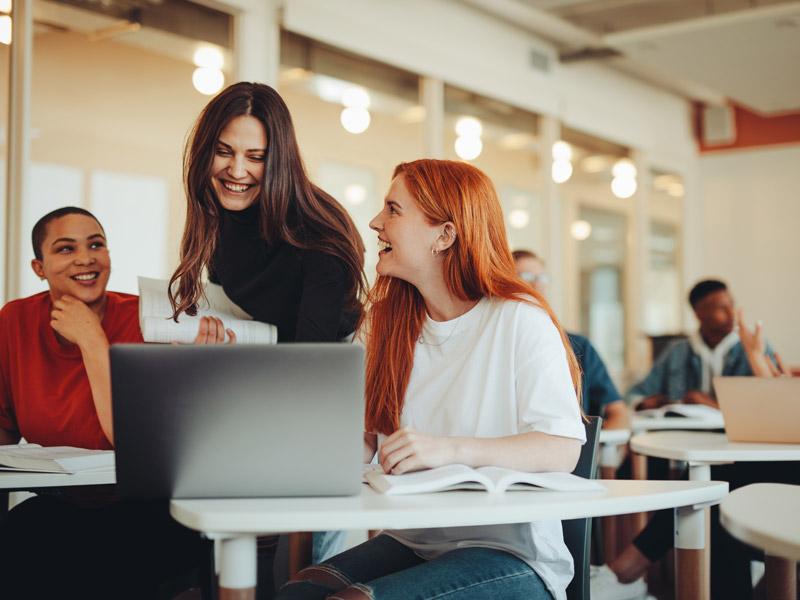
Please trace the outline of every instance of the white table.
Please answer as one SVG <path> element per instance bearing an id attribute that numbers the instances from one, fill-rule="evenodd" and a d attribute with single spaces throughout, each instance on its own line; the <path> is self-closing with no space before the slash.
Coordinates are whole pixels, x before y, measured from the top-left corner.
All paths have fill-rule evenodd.
<path id="1" fill-rule="evenodd" d="M 600 447 L 600 467 L 618 467 L 618 461 L 617 450 L 619 446 L 627 444 L 631 436 L 631 429 L 601 429 L 598 440 Z"/>
<path id="2" fill-rule="evenodd" d="M 630 445 L 633 452 L 641 456 L 650 456 L 687 462 L 689 466 L 689 479 L 693 481 L 710 481 L 710 465 L 760 461 L 800 461 L 800 444 L 777 444 L 729 442 L 725 434 L 699 431 L 659 431 L 636 435 L 631 440 Z M 711 558 L 706 549 L 702 560 L 708 565 Z M 708 514 L 706 517 L 708 531 Z"/>
<path id="3" fill-rule="evenodd" d="M 800 521 L 797 517 L 800 504 L 800 486 L 782 484 L 764 483 L 750 485 L 737 489 L 720 503 L 720 522 L 735 538 L 750 545 L 764 550 L 766 557 L 766 573 L 767 597 L 776 600 L 794 600 L 796 596 L 796 562 L 800 560 Z"/>
<path id="4" fill-rule="evenodd" d="M 419 495 L 397 496 L 379 495 L 365 485 L 360 495 L 354 497 L 193 500 L 172 500 L 171 515 L 181 524 L 221 541 L 220 580 L 221 598 L 254 598 L 256 577 L 256 536 L 260 534 L 341 529 L 393 529 L 481 525 L 593 517 L 670 508 L 676 508 L 676 546 L 686 558 L 680 565 L 691 565 L 682 598 L 700 599 L 708 598 L 708 577 L 692 577 L 703 569 L 695 559 L 706 542 L 702 516 L 704 507 L 716 503 L 727 494 L 727 483 L 715 482 L 604 480 L 606 491 L 588 492 L 517 491 L 494 495 L 482 492 L 458 491 Z"/>
<path id="5" fill-rule="evenodd" d="M 784 444 L 729 442 L 724 433 L 718 433 L 691 431 L 662 431 L 635 435 L 630 442 L 632 451 L 641 455 L 684 461 L 689 463 L 689 479 L 699 481 L 710 481 L 710 465 L 750 461 L 800 461 L 800 444 Z"/>

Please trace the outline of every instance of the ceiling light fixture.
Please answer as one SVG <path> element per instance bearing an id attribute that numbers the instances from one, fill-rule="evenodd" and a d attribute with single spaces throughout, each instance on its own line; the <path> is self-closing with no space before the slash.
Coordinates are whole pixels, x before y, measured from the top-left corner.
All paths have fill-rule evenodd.
<path id="1" fill-rule="evenodd" d="M 583 241 L 589 238 L 592 232 L 592 226 L 587 220 L 575 220 L 570 227 L 570 231 L 573 238 L 579 241 Z"/>
<path id="2" fill-rule="evenodd" d="M 193 55 L 193 62 L 197 68 L 193 71 L 192 80 L 193 84 L 196 90 L 205 95 L 213 95 L 217 93 L 224 87 L 225 81 L 225 77 L 222 69 L 224 65 L 224 57 L 221 51 L 217 48 L 210 46 L 201 46 L 196 49 Z"/>
<path id="3" fill-rule="evenodd" d="M 482 134 L 482 123 L 475 117 L 465 116 L 458 119 L 455 125 L 455 131 L 457 135 L 454 145 L 455 152 L 462 160 L 473 160 L 481 154 L 483 147 L 481 136 Z"/>
<path id="4" fill-rule="evenodd" d="M 12 40 L 12 20 L 10 16 L 6 15 L 2 15 L 0 18 L 0 43 L 6 45 L 10 45 Z"/>

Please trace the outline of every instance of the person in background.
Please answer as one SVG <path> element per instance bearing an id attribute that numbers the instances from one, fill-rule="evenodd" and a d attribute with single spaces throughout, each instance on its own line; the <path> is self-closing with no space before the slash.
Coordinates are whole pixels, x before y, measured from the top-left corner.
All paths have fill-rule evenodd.
<path id="1" fill-rule="evenodd" d="M 751 331 L 746 326 L 740 309 L 737 333 L 734 301 L 725 284 L 718 280 L 702 280 L 689 292 L 689 301 L 699 321 L 699 330 L 684 341 L 675 342 L 663 352 L 646 378 L 631 389 L 629 397 L 641 400 L 639 406 L 649 408 L 677 401 L 717 406 L 711 386 L 712 376 L 774 376 L 780 367 L 763 336 L 760 324 Z M 646 587 L 642 578 L 651 564 L 661 559 L 673 545 L 673 511 L 657 511 L 645 529 L 610 563 L 592 569 L 591 590 L 593 600 L 634 600 L 646 596 Z M 711 525 L 712 541 L 711 576 L 713 598 L 749 598 L 751 589 L 749 563 L 750 553 L 720 526 L 717 511 L 713 509 Z M 796 483 L 796 463 L 741 463 L 712 468 L 712 479 L 728 481 L 732 489 L 760 481 Z"/>
<path id="2" fill-rule="evenodd" d="M 48 446 L 72 446 L 91 449 L 113 449 L 114 443 L 108 346 L 115 343 L 142 343 L 136 296 L 106 290 L 112 267 L 104 228 L 90 212 L 76 207 L 64 207 L 46 214 L 35 225 L 32 232 L 33 272 L 48 284 L 49 290 L 9 302 L 0 311 L 0 444 L 16 444 L 23 436 L 27 442 Z M 167 503 L 123 503 L 114 498 L 113 489 L 93 487 L 41 492 L 11 509 L 0 527 L 0 598 L 152 598 L 163 581 L 200 566 L 207 542 L 170 518 Z M 197 343 L 215 342 L 225 334 L 221 321 L 203 318 Z"/>
<path id="3" fill-rule="evenodd" d="M 609 375 L 604 362 L 588 338 L 576 333 L 568 332 L 568 338 L 581 368 L 583 384 L 582 401 L 584 412 L 588 415 L 603 417 L 603 427 L 609 429 L 626 429 L 629 424 L 629 414 L 628 407 L 622 399 Z M 512 252 L 518 275 L 546 298 L 548 284 L 551 279 L 546 271 L 544 261 L 536 254 L 529 250 L 520 249 Z"/>
<path id="4" fill-rule="evenodd" d="M 767 377 L 792 376 L 791 372 L 784 364 L 778 352 L 769 353 L 763 334 L 763 325 L 759 320 L 752 330 L 747 327 L 742 308 L 738 310 L 737 320 L 739 328 L 739 336 L 753 374 L 758 377 Z"/>
<path id="5" fill-rule="evenodd" d="M 199 116 L 185 147 L 184 166 L 187 212 L 178 266 L 171 279 L 169 292 L 175 319 L 182 313 L 194 314 L 195 306 L 202 294 L 202 274 L 207 269 L 210 281 L 220 284 L 229 298 L 257 321 L 274 324 L 278 331 L 278 342 L 339 342 L 351 336 L 360 320 L 366 287 L 363 243 L 349 214 L 333 197 L 312 183 L 304 169 L 289 109 L 276 91 L 265 84 L 242 82 L 229 86 L 210 101 Z M 259 598 L 270 598 L 275 581 L 285 580 L 286 536 L 279 541 L 277 537 L 259 537 Z M 313 540 L 313 559 L 319 561 L 336 552 L 344 544 L 343 532 L 315 532 Z"/>
<path id="6" fill-rule="evenodd" d="M 670 402 L 684 402 L 717 407 L 712 387 L 713 376 L 747 376 L 753 374 L 735 327 L 735 302 L 725 283 L 714 278 L 698 282 L 690 291 L 688 300 L 699 322 L 699 330 L 690 334 L 688 339 L 675 342 L 665 349 L 645 378 L 630 389 L 626 398 L 639 409 L 655 408 Z M 764 351 L 771 353 L 768 347 Z"/>
<path id="7" fill-rule="evenodd" d="M 572 471 L 586 435 L 575 390 L 580 388 L 579 367 L 563 331 L 543 297 L 516 275 L 506 239 L 503 215 L 493 184 L 481 171 L 462 161 L 420 160 L 398 165 L 382 211 L 369 223 L 379 239 L 378 272 L 363 333 L 366 344 L 366 414 L 365 459 L 370 460 L 376 451 L 384 472 L 396 474 L 457 463 L 473 466 L 492 465 L 526 471 Z M 560 521 L 504 525 L 385 531 L 370 540 L 323 563 L 303 570 L 279 591 L 279 598 L 449 599 L 500 598 L 507 600 L 565 600 L 565 590 L 573 575 L 573 561 L 563 541 Z"/>

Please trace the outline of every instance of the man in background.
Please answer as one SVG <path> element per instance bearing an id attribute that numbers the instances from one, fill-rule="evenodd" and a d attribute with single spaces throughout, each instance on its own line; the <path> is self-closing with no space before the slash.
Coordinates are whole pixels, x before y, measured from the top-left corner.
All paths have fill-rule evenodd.
<path id="1" fill-rule="evenodd" d="M 587 415 L 604 417 L 603 427 L 609 429 L 628 427 L 628 410 L 609 375 L 603 361 L 589 340 L 581 335 L 568 332 L 568 337 L 581 367 L 583 380 L 582 403 L 584 411 Z M 528 250 L 517 250 L 512 253 L 519 276 L 546 297 L 547 285 L 550 280 L 543 261 L 534 253 Z"/>

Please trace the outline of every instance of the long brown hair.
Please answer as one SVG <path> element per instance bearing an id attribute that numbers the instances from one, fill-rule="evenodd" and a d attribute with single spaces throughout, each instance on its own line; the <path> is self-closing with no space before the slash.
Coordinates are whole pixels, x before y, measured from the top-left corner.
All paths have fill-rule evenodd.
<path id="1" fill-rule="evenodd" d="M 461 300 L 477 300 L 485 296 L 515 301 L 527 301 L 542 307 L 547 312 L 562 338 L 574 386 L 579 400 L 581 395 L 581 379 L 580 368 L 564 331 L 544 297 L 517 276 L 507 240 L 502 210 L 491 180 L 480 170 L 464 162 L 424 159 L 398 165 L 394 172 L 394 177 L 402 175 L 409 191 L 430 223 L 439 224 L 450 221 L 455 225 L 456 235 L 454 244 L 444 252 L 444 277 L 450 292 Z M 425 316 L 424 300 L 415 286 L 401 279 L 379 275 L 370 293 L 366 332 L 366 431 L 390 434 L 399 427 L 405 393 L 412 369 L 414 350 Z"/>
<path id="2" fill-rule="evenodd" d="M 353 222 L 343 207 L 331 196 L 310 181 L 301 158 L 290 113 L 284 101 L 274 89 L 264 84 L 241 82 L 229 86 L 209 102 L 200 115 L 187 141 L 183 159 L 184 181 L 187 204 L 187 213 L 180 253 L 180 262 L 169 282 L 169 296 L 176 320 L 181 313 L 196 314 L 196 305 L 203 293 L 201 278 L 203 269 L 210 265 L 219 237 L 220 207 L 211 183 L 210 172 L 220 133 L 232 119 L 244 115 L 253 116 L 264 125 L 268 147 L 265 159 L 265 171 L 258 198 L 260 233 L 266 243 L 273 244 L 282 241 L 301 249 L 312 249 L 337 257 L 345 264 L 351 292 L 345 306 L 359 310 L 366 290 L 366 281 L 363 270 L 364 258 L 364 245 Z"/>

